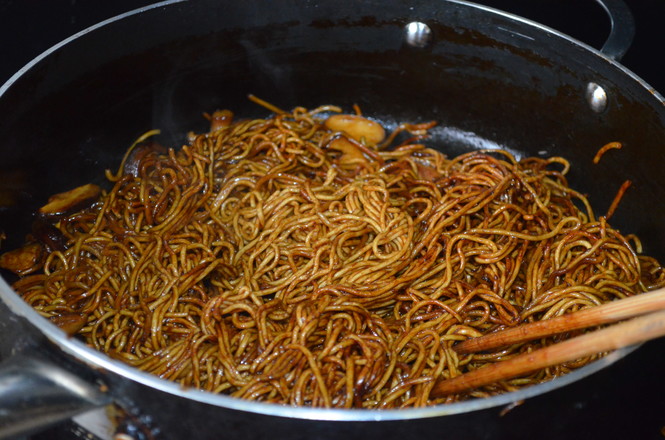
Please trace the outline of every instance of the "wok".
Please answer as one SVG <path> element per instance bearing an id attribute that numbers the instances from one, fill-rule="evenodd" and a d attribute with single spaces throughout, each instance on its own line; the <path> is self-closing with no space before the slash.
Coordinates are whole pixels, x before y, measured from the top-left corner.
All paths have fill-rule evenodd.
<path id="1" fill-rule="evenodd" d="M 612 221 L 622 230 L 642 236 L 648 253 L 663 258 L 665 242 L 660 226 L 663 208 L 657 205 L 665 186 L 657 165 L 661 159 L 665 114 L 662 96 L 617 62 L 632 37 L 630 21 L 619 4 L 614 19 L 627 27 L 615 29 L 603 53 L 527 20 L 463 2 L 361 2 L 341 7 L 337 2 L 292 0 L 263 15 L 263 2 L 166 2 L 98 25 L 38 57 L 0 89 L 0 113 L 3 117 L 0 174 L 9 202 L 0 209 L 0 228 L 7 236 L 3 250 L 17 246 L 29 229 L 31 212 L 53 193 L 91 181 L 99 183 L 102 169 L 116 167 L 120 156 L 137 135 L 153 127 L 162 129 L 165 144 L 181 144 L 187 131 L 206 128 L 201 113 L 225 106 L 250 117 L 265 114 L 244 98 L 251 92 L 283 107 L 332 103 L 348 107 L 355 103 L 385 122 L 437 120 L 441 123 L 430 142 L 451 156 L 474 148 L 503 146 L 520 155 L 562 155 L 572 160 L 571 184 L 589 193 L 593 205 L 602 213 L 623 181 L 630 178 L 634 185 Z M 441 407 L 403 411 L 338 411 L 275 407 L 184 389 L 128 368 L 68 338 L 27 306 L 1 281 L 0 356 L 5 360 L 0 384 L 4 385 L 2 407 L 6 410 L 0 432 L 7 435 L 114 401 L 127 412 L 130 432 L 167 439 L 196 434 L 198 439 L 223 436 L 251 438 L 406 437 L 435 434 L 442 438 L 488 438 L 491 433 L 510 433 L 521 407 L 501 418 L 500 407 L 570 384 L 613 363 L 626 353 L 617 353 L 556 381 L 499 397 Z M 599 165 L 591 166 L 591 159 L 602 144 L 619 140 L 625 145 L 620 154 L 607 156 Z M 528 400 L 524 407 L 543 408 L 557 402 L 539 397 Z M 431 34 L 406 25 L 411 22 L 427 24 Z"/>

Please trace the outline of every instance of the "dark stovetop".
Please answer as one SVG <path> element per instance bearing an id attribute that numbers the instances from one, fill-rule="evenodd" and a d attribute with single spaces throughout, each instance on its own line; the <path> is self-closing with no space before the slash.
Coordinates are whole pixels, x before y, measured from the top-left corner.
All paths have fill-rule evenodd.
<path id="1" fill-rule="evenodd" d="M 536 405 L 524 404 L 505 415 L 506 428 L 501 438 L 520 439 L 633 439 L 664 440 L 665 434 L 665 339 L 646 344 L 635 352 L 615 365 L 576 384 L 532 399 Z M 0 85 L 31 59 L 55 43 L 88 26 L 122 12 L 152 3 L 148 0 L 118 0 L 108 1 L 74 0 L 53 0 L 39 2 L 32 0 L 0 0 Z M 594 2 L 574 0 L 477 0 L 483 3 L 541 22 L 597 47 L 601 45 L 609 29 L 606 18 Z M 665 37 L 662 25 L 665 16 L 665 0 L 626 0 L 636 17 L 637 31 L 634 44 L 621 62 L 656 89 L 665 95 L 665 76 L 662 69 Z M 38 436 L 34 440 L 73 438 L 71 434 L 61 427 Z"/>

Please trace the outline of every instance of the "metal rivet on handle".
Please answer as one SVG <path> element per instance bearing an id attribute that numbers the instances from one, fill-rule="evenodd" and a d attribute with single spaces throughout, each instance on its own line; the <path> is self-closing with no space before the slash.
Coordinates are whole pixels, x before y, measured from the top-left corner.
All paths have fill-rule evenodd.
<path id="1" fill-rule="evenodd" d="M 608 100 L 607 94 L 604 88 L 594 82 L 590 82 L 587 86 L 586 93 L 586 98 L 589 105 L 592 110 L 597 113 L 601 113 L 606 109 Z"/>
<path id="2" fill-rule="evenodd" d="M 415 21 L 408 23 L 405 27 L 405 39 L 407 44 L 414 47 L 423 48 L 427 46 L 430 42 L 432 38 L 432 32 L 429 26 L 424 23 Z"/>

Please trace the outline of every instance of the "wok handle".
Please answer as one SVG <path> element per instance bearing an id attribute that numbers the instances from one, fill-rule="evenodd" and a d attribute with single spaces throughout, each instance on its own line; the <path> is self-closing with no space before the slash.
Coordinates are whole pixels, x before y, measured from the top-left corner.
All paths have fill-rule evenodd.
<path id="1" fill-rule="evenodd" d="M 604 55 L 613 60 L 620 61 L 631 45 L 635 34 L 635 21 L 632 13 L 626 4 L 623 0 L 596 0 L 609 16 L 611 27 L 609 36 L 600 50 Z"/>
<path id="2" fill-rule="evenodd" d="M 89 410 L 110 404 L 110 398 L 87 382 L 56 365 L 32 357 L 14 356 L 0 363 L 0 439 L 8 438 L 37 432 L 57 423 Z"/>

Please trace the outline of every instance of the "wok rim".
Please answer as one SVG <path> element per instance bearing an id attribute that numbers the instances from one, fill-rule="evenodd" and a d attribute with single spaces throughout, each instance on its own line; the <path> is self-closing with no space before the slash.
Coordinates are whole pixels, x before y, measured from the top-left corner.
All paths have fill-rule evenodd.
<path id="1" fill-rule="evenodd" d="M 247 400 L 196 389 L 185 389 L 179 384 L 142 371 L 116 360 L 76 339 L 71 337 L 32 308 L 18 295 L 0 275 L 0 298 L 14 314 L 25 319 L 52 343 L 64 352 L 94 369 L 100 369 L 111 372 L 131 381 L 179 397 L 223 408 L 265 415 L 310 420 L 356 422 L 389 421 L 429 418 L 460 414 L 498 407 L 520 401 L 546 393 L 576 382 L 613 364 L 640 346 L 636 345 L 617 350 L 577 370 L 549 381 L 492 397 L 418 408 L 380 410 L 376 409 L 335 409 L 288 406 Z M 491 7 L 464 0 L 444 0 L 447 2 L 473 8 L 502 16 L 564 39 L 605 60 L 631 79 L 637 82 L 659 102 L 665 106 L 665 98 L 631 70 L 596 49 L 557 30 L 529 19 Z M 8 79 L 0 88 L 0 99 L 24 75 L 41 61 L 73 41 L 115 22 L 153 9 L 175 5 L 190 0 L 167 0 L 135 9 L 104 20 L 84 29 L 57 43 L 34 58 Z"/>

